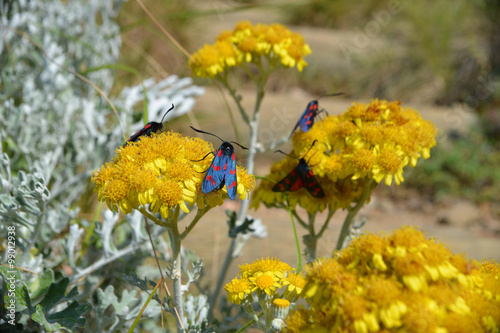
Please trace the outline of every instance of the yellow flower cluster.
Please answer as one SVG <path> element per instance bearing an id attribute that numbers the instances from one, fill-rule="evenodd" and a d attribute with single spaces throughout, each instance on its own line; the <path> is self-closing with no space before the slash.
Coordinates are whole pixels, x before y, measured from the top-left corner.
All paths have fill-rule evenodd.
<path id="1" fill-rule="evenodd" d="M 133 209 L 149 206 L 150 211 L 154 213 L 160 212 L 164 220 L 168 217 L 169 211 L 178 206 L 185 212 L 189 212 L 188 206 L 192 206 L 196 203 L 199 208 L 204 208 L 206 204 L 210 206 L 220 205 L 227 196 L 226 186 L 221 190 L 203 194 L 201 187 L 205 171 L 209 168 L 211 161 L 210 157 L 200 160 L 208 153 L 214 150 L 210 143 L 198 138 L 186 137 L 174 132 L 165 132 L 151 137 L 144 137 L 136 143 L 130 143 L 125 147 L 118 149 L 113 161 L 104 165 L 100 169 L 93 172 L 92 179 L 99 193 L 98 197 L 100 201 L 105 201 L 110 209 L 117 211 L 119 207 L 126 214 L 131 213 Z M 237 192 L 243 200 L 255 186 L 255 181 L 253 175 L 248 175 L 245 169 L 237 166 Z"/>
<path id="2" fill-rule="evenodd" d="M 251 264 L 240 265 L 240 272 L 237 277 L 227 284 L 224 289 L 228 292 L 227 300 L 238 305 L 242 303 L 251 304 L 254 292 L 261 302 L 273 301 L 275 308 L 288 308 L 291 302 L 295 302 L 298 298 L 304 288 L 305 282 L 304 278 L 299 274 L 299 275 L 293 273 L 294 269 L 287 264 L 275 258 L 262 259 L 255 261 Z M 285 286 L 285 290 L 280 294 L 279 289 Z"/>
<path id="3" fill-rule="evenodd" d="M 248 21 L 243 21 L 238 23 L 234 30 L 222 32 L 217 38 L 216 44 L 210 45 L 206 45 L 193 54 L 189 64 L 195 75 L 203 77 L 213 77 L 222 73 L 232 67 L 241 65 L 245 63 L 252 63 L 261 65 L 262 57 L 266 58 L 272 66 L 276 66 L 280 64 L 285 67 L 293 67 L 296 65 L 300 72 L 307 64 L 303 58 L 312 52 L 309 47 L 305 42 L 303 37 L 299 34 L 292 32 L 281 24 L 271 24 L 273 25 L 259 24 L 253 25 Z"/>
<path id="4" fill-rule="evenodd" d="M 445 333 L 450 332 L 500 332 L 500 264 L 488 261 L 478 262 L 467 259 L 461 255 L 454 255 L 442 244 L 432 239 L 428 239 L 419 231 L 410 227 L 402 227 L 389 236 L 380 236 L 373 234 L 364 235 L 356 239 L 333 259 L 319 259 L 306 268 L 306 285 L 300 296 L 307 298 L 309 309 L 302 308 L 290 314 L 287 320 L 287 332 L 354 332 L 358 333 L 383 332 Z"/>
<path id="5" fill-rule="evenodd" d="M 398 186 L 403 180 L 403 168 L 408 165 L 414 167 L 419 157 L 430 158 L 430 150 L 436 143 L 437 130 L 431 122 L 423 120 L 417 110 L 401 107 L 399 101 L 391 102 L 376 99 L 367 104 L 353 103 L 347 111 L 339 116 L 329 115 L 322 121 L 316 121 L 308 132 L 296 131 L 292 137 L 293 145 L 292 158 L 286 157 L 272 166 L 270 174 L 260 184 L 253 197 L 252 207 L 258 208 L 260 200 L 267 206 L 279 206 L 284 200 L 283 193 L 271 191 L 274 186 L 298 165 L 298 158 L 304 157 L 325 193 L 325 198 L 315 198 L 308 194 L 305 188 L 287 194 L 292 209 L 298 204 L 310 213 L 322 211 L 328 206 L 332 210 L 349 207 L 354 202 L 360 198 L 364 188 L 373 180 L 379 183 L 383 180 L 388 187 L 394 179 Z M 310 148 L 309 154 L 305 155 Z M 316 144 L 312 146 L 316 139 Z"/>

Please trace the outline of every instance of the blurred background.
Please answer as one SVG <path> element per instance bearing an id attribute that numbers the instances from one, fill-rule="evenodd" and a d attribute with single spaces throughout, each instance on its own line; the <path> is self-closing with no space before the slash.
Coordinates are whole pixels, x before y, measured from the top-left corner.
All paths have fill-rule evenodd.
<path id="1" fill-rule="evenodd" d="M 279 72 L 272 76 L 268 84 L 262 110 L 260 142 L 267 143 L 270 139 L 267 129 L 273 118 L 283 119 L 283 126 L 273 126 L 272 131 L 276 138 L 289 132 L 309 101 L 327 93 L 344 92 L 345 96 L 320 99 L 320 106 L 332 114 L 340 114 L 354 101 L 368 102 L 372 98 L 397 100 L 420 111 L 424 119 L 432 120 L 439 129 L 438 144 L 432 151 L 430 160 L 420 160 L 415 169 L 405 168 L 405 182 L 400 186 L 378 186 L 371 204 L 360 212 L 368 218 L 367 231 L 390 230 L 402 224 L 418 224 L 432 236 L 439 237 L 457 252 L 465 252 L 475 258 L 500 258 L 500 152 L 500 1 L 491 0 L 471 1 L 386 1 L 372 0 L 360 2 L 334 1 L 212 1 L 165 2 L 144 1 L 145 5 L 165 28 L 191 53 L 204 45 L 213 43 L 222 30 L 232 30 L 240 20 L 249 20 L 253 23 L 280 23 L 303 35 L 313 52 L 306 59 L 309 65 L 301 73 L 291 70 Z M 186 57 L 158 29 L 135 1 L 128 1 L 117 16 L 122 32 L 123 46 L 119 61 L 159 79 L 169 74 L 190 75 Z M 238 138 L 243 145 L 246 135 L 236 137 L 237 133 L 221 116 L 227 114 L 226 97 L 210 80 L 195 79 L 195 83 L 205 86 L 207 92 L 197 99 L 193 112 L 169 123 L 168 128 L 188 134 L 190 124 L 199 123 L 202 128 L 216 133 L 223 138 Z M 241 263 L 256 257 L 271 255 L 293 260 L 294 256 L 289 247 L 292 241 L 287 213 L 260 208 L 254 215 L 263 216 L 270 238 L 249 244 Z M 201 227 L 213 233 L 213 239 L 206 239 L 207 234 L 200 232 L 200 239 L 194 239 L 193 246 L 207 243 L 199 249 L 205 251 L 224 251 L 225 245 L 214 245 L 225 231 L 224 215 L 208 217 Z M 244 104 L 251 107 L 254 96 L 253 86 L 242 72 L 232 77 L 232 82 L 241 92 Z M 329 253 L 338 233 L 341 219 L 340 215 L 323 241 L 322 248 L 325 254 Z M 268 153 L 258 156 L 257 175 L 265 175 L 276 156 Z M 116 86 L 136 78 L 126 73 L 117 72 Z M 234 111 L 236 107 L 229 102 L 229 107 Z"/>

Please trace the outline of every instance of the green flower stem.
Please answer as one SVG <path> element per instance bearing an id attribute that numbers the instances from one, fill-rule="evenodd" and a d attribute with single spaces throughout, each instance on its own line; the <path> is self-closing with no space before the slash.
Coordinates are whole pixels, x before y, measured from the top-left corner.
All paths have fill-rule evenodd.
<path id="1" fill-rule="evenodd" d="M 308 229 L 308 226 L 306 222 L 305 224 L 305 221 L 300 218 L 301 217 L 297 214 L 296 210 L 292 210 L 293 215 L 297 218 L 297 220 L 302 227 L 306 229 Z"/>
<path id="2" fill-rule="evenodd" d="M 361 196 L 357 202 L 355 207 L 349 209 L 348 215 L 346 217 L 342 227 L 341 232 L 337 241 L 336 250 L 341 250 L 346 239 L 349 235 L 353 221 L 359 211 L 364 205 L 371 194 L 375 188 L 379 184 L 370 178 L 365 185 Z"/>
<path id="3" fill-rule="evenodd" d="M 245 328 L 249 326 L 252 323 L 256 323 L 264 332 L 265 328 L 259 320 L 259 319 L 264 313 L 265 312 L 261 312 L 258 316 L 255 312 L 252 306 L 251 305 L 249 306 L 243 306 L 244 310 L 252 317 L 252 320 L 244 326 Z M 243 328 L 239 330 L 237 331 L 239 332 L 243 330 Z"/>
<path id="4" fill-rule="evenodd" d="M 139 207 L 138 210 L 141 213 L 149 219 L 159 226 L 163 227 L 167 229 L 171 229 L 172 228 L 171 224 L 167 221 L 163 221 L 157 218 L 146 210 L 144 207 Z"/>
<path id="5" fill-rule="evenodd" d="M 267 332 L 271 325 L 272 317 L 272 308 L 270 305 L 270 300 L 268 295 L 263 291 L 258 289 L 257 293 L 257 297 L 260 305 L 265 316 L 265 324 L 264 324 L 259 321 L 257 321 L 258 326 L 265 332 Z"/>
<path id="6" fill-rule="evenodd" d="M 261 312 L 259 315 L 253 316 L 253 319 L 248 322 L 248 323 L 243 326 L 237 331 L 234 333 L 240 333 L 244 331 L 249 327 L 255 322 L 257 321 L 258 323 L 258 318 L 259 318 L 265 313 Z"/>
<path id="7" fill-rule="evenodd" d="M 296 248 L 297 252 L 297 263 L 296 274 L 300 274 L 302 267 L 302 258 L 300 249 L 300 245 L 294 220 L 293 215 L 294 215 L 290 206 L 288 202 L 287 206 L 288 212 L 289 210 L 290 217 L 292 224 L 295 241 Z"/>
<path id="8" fill-rule="evenodd" d="M 153 298 L 161 284 L 162 280 L 161 282 L 157 284 L 150 294 L 139 314 L 138 314 L 131 327 L 129 328 L 128 333 L 133 333 L 135 329 L 135 328 L 139 322 L 143 313 L 147 306 Z"/>
<path id="9" fill-rule="evenodd" d="M 182 240 L 185 239 L 190 232 L 195 226 L 198 222 L 212 207 L 211 207 L 207 205 L 202 209 L 198 209 L 196 214 L 191 223 L 185 229 L 180 235 L 180 239 Z"/>

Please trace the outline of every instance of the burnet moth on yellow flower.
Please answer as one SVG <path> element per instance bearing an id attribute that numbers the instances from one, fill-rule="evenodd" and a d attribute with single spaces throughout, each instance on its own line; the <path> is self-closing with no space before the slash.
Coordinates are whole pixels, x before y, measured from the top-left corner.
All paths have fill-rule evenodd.
<path id="1" fill-rule="evenodd" d="M 235 159 L 234 148 L 231 143 L 233 143 L 239 146 L 243 149 L 249 149 L 233 141 L 229 142 L 222 139 L 214 134 L 199 130 L 191 126 L 192 129 L 197 132 L 211 135 L 216 137 L 222 141 L 221 145 L 215 152 L 211 152 L 206 155 L 200 161 L 205 159 L 209 155 L 213 153 L 214 157 L 210 166 L 206 172 L 206 174 L 202 183 L 202 192 L 207 194 L 215 190 L 219 190 L 226 186 L 227 192 L 230 199 L 234 200 L 237 192 L 237 186 L 236 163 Z"/>
<path id="2" fill-rule="evenodd" d="M 314 125 L 314 119 L 322 110 L 318 110 L 318 99 L 322 97 L 331 96 L 336 96 L 344 94 L 342 93 L 337 93 L 333 94 L 325 95 L 319 97 L 315 100 L 309 102 L 305 110 L 299 119 L 296 125 L 292 131 L 290 135 L 290 138 L 297 128 L 300 127 L 303 132 L 308 132 L 310 128 Z"/>
<path id="3" fill-rule="evenodd" d="M 151 136 L 152 133 L 155 133 L 163 128 L 163 120 L 166 115 L 173 109 L 174 109 L 174 104 L 172 104 L 171 108 L 168 110 L 166 112 L 162 118 L 161 122 L 155 122 L 153 121 L 146 124 L 143 128 L 132 135 L 123 145 L 124 148 L 129 142 L 137 142 L 141 137 L 146 136 Z"/>
<path id="4" fill-rule="evenodd" d="M 309 166 L 304 158 L 318 140 L 315 140 L 309 149 L 307 153 L 303 157 L 299 159 L 299 164 L 284 178 L 280 181 L 273 187 L 272 191 L 277 192 L 285 192 L 289 191 L 291 192 L 296 191 L 304 187 L 313 197 L 318 198 L 322 198 L 326 195 L 311 170 Z M 275 152 L 279 152 L 290 157 L 293 157 L 281 151 L 280 149 Z"/>

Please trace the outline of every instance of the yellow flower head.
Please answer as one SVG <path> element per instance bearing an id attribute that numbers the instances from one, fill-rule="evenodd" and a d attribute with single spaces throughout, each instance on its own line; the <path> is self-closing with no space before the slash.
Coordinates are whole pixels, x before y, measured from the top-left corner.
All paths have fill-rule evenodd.
<path id="1" fill-rule="evenodd" d="M 279 278 L 275 276 L 272 272 L 259 272 L 248 278 L 250 282 L 252 287 L 252 291 L 256 291 L 263 292 L 270 296 L 277 288 L 281 288 L 281 284 L 279 282 Z"/>
<path id="2" fill-rule="evenodd" d="M 106 202 L 109 208 L 115 210 L 120 209 L 127 214 L 140 207 L 145 207 L 149 206 L 149 210 L 154 213 L 160 212 L 162 217 L 166 219 L 173 208 L 178 207 L 185 212 L 189 212 L 188 206 L 193 206 L 196 202 L 201 209 L 207 204 L 211 206 L 220 205 L 227 196 L 226 188 L 206 194 L 201 191 L 201 185 L 204 175 L 211 162 L 209 158 L 202 159 L 205 155 L 214 150 L 211 144 L 198 138 L 185 137 L 177 133 L 168 132 L 150 137 L 144 137 L 136 143 L 130 143 L 125 147 L 118 149 L 112 162 L 106 164 L 99 169 L 93 172 L 92 180 L 96 185 L 99 200 Z M 245 169 L 237 167 L 237 192 L 241 198 L 245 198 L 254 187 L 254 179 L 252 175 L 248 175 Z"/>
<path id="3" fill-rule="evenodd" d="M 257 208 L 261 202 L 270 207 L 282 207 L 286 199 L 282 192 L 274 192 L 273 187 L 297 167 L 299 157 L 304 159 L 325 194 L 324 198 L 309 194 L 303 181 L 301 186 L 292 187 L 286 192 L 289 205 L 293 210 L 298 204 L 312 214 L 323 211 L 327 207 L 332 210 L 349 207 L 360 199 L 365 188 L 371 188 L 373 181 L 377 183 L 383 182 L 389 186 L 394 180 L 397 185 L 404 181 L 403 170 L 408 165 L 414 167 L 419 157 L 430 158 L 430 150 L 436 143 L 435 138 L 437 131 L 431 123 L 422 119 L 417 110 L 402 107 L 399 101 L 391 102 L 376 99 L 367 104 L 354 103 L 340 116 L 329 115 L 321 121 L 317 121 L 306 133 L 298 129 L 292 136 L 293 145 L 292 158 L 286 157 L 271 166 L 271 173 L 260 183 L 253 198 L 252 207 Z"/>
<path id="4" fill-rule="evenodd" d="M 300 72 L 307 64 L 303 58 L 311 53 L 310 47 L 306 44 L 303 37 L 299 34 L 293 33 L 287 28 L 279 24 L 265 25 L 267 24 L 259 24 L 253 25 L 248 21 L 243 21 L 237 24 L 233 31 L 224 31 L 217 38 L 215 45 L 206 45 L 193 54 L 189 64 L 195 75 L 203 77 L 213 77 L 222 73 L 235 66 L 240 66 L 243 62 L 248 63 L 261 64 L 264 57 L 270 65 L 278 68 L 280 65 L 284 67 L 296 67 Z"/>
<path id="5" fill-rule="evenodd" d="M 287 277 L 282 280 L 282 281 L 283 286 L 288 286 L 285 290 L 284 297 L 291 300 L 296 300 L 298 297 L 302 292 L 305 286 L 306 282 L 303 276 L 294 274 L 295 273 L 289 273 Z"/>
<path id="6" fill-rule="evenodd" d="M 288 311 L 288 306 L 292 303 L 297 301 L 305 286 L 304 276 L 293 274 L 294 268 L 276 258 L 261 258 L 263 259 L 253 261 L 251 264 L 246 264 L 240 265 L 240 271 L 237 278 L 232 281 L 247 281 L 251 292 L 255 296 L 262 302 L 267 302 L 270 306 L 270 301 L 274 300 L 274 307 Z M 227 298 L 234 298 L 234 294 Z"/>
<path id="7" fill-rule="evenodd" d="M 286 323 L 292 332 L 311 332 L 324 330 L 342 332 L 497 332 L 500 328 L 500 266 L 497 262 L 485 261 L 480 263 L 452 253 L 442 244 L 432 239 L 428 239 L 417 229 L 403 226 L 391 235 L 381 235 L 369 234 L 355 239 L 343 250 L 335 254 L 335 258 L 319 259 L 306 267 L 305 284 L 304 291 L 298 296 L 306 298 L 309 306 L 307 311 L 303 309 L 290 313 Z"/>
<path id="8" fill-rule="evenodd" d="M 251 294 L 250 283 L 245 279 L 234 279 L 227 284 L 226 284 L 224 288 L 228 292 L 227 300 L 235 304 L 240 304 L 244 300 L 251 300 L 252 298 Z"/>
<path id="9" fill-rule="evenodd" d="M 273 300 L 274 313 L 274 317 L 280 320 L 282 320 L 286 318 L 289 312 L 290 303 L 291 302 L 286 299 L 281 298 L 277 298 Z"/>
<path id="10" fill-rule="evenodd" d="M 265 273 L 270 273 L 280 279 L 285 277 L 286 273 L 293 271 L 292 267 L 276 258 L 265 258 L 255 261 L 251 264 L 240 265 L 240 271 L 241 275 L 245 278 L 253 276 L 256 274 Z"/>

